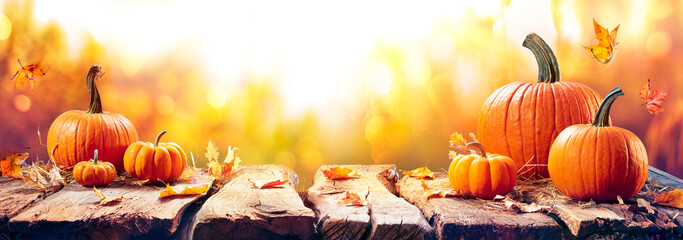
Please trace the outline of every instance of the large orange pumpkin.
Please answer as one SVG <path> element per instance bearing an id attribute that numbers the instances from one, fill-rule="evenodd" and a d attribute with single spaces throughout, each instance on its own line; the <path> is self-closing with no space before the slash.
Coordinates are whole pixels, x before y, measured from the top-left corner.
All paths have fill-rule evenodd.
<path id="1" fill-rule="evenodd" d="M 653 118 L 649 125 L 645 139 L 646 144 L 649 156 L 650 165 L 672 174 L 683 179 L 683 100 L 678 100 L 677 102 L 667 103 L 666 113 Z"/>
<path id="2" fill-rule="evenodd" d="M 479 155 L 472 154 L 466 155 L 457 155 L 452 161 L 449 167 L 448 173 L 450 185 L 456 190 L 475 197 L 485 199 L 492 199 L 497 195 L 505 195 L 511 191 L 514 187 L 517 175 L 517 168 L 511 158 L 496 154 L 487 154 L 485 148 L 479 143 L 474 142 L 467 144 L 467 147 L 475 149 Z"/>
<path id="3" fill-rule="evenodd" d="M 549 46 L 538 36 L 532 33 L 526 37 L 523 46 L 531 50 L 537 60 L 539 72 L 537 83 L 520 81 L 508 84 L 496 90 L 485 102 L 481 110 L 478 122 L 478 134 L 480 142 L 487 147 L 488 151 L 511 157 L 520 168 L 519 175 L 526 177 L 548 177 L 546 164 L 549 148 L 556 136 L 565 128 L 572 125 L 582 123 L 590 123 L 598 107 L 601 98 L 594 90 L 583 84 L 571 82 L 561 82 L 559 68 L 555 57 Z"/>
<path id="4" fill-rule="evenodd" d="M 160 138 L 168 131 L 165 130 L 158 134 L 154 143 L 138 141 L 130 145 L 126 151 L 124 158 L 124 166 L 126 171 L 134 178 L 140 180 L 149 180 L 152 182 L 164 182 L 169 183 L 175 181 L 183 173 L 186 163 L 186 156 L 184 151 L 175 143 L 171 142 L 159 143 Z"/>
<path id="5" fill-rule="evenodd" d="M 645 183 L 648 172 L 648 158 L 644 145 L 637 136 L 630 131 L 619 127 L 611 127 L 608 119 L 611 106 L 615 99 L 623 94 L 622 88 L 617 87 L 609 93 L 601 104 L 594 121 L 592 125 L 580 124 L 571 126 L 562 131 L 555 140 L 549 152 L 548 168 L 551 179 L 560 191 L 569 196 L 578 200 L 592 200 L 600 202 L 617 200 L 617 196 L 626 199 L 630 198 L 640 191 Z"/>
<path id="6" fill-rule="evenodd" d="M 122 115 L 117 113 L 103 112 L 98 90 L 95 81 L 102 73 L 100 65 L 92 65 L 86 77 L 86 82 L 90 95 L 90 104 L 88 110 L 84 111 L 78 110 L 71 110 L 63 113 L 54 120 L 49 129 L 47 136 L 47 149 L 57 164 L 69 167 L 74 166 L 76 163 L 92 159 L 94 150 L 98 148 L 100 155 L 108 157 L 101 161 L 111 162 L 118 171 L 123 171 L 123 155 L 128 145 L 138 140 L 138 135 L 132 123 Z"/>

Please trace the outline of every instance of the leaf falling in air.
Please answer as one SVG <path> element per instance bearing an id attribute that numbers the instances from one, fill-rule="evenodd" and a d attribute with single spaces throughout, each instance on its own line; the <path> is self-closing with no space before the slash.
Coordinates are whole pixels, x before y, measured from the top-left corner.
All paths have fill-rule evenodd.
<path id="1" fill-rule="evenodd" d="M 641 99 L 645 102 L 647 109 L 651 114 L 656 115 L 660 113 L 664 112 L 663 103 L 665 100 L 668 93 L 662 92 L 659 90 L 651 90 L 650 84 L 651 80 L 649 78 L 647 82 L 640 90 L 640 95 Z"/>
<path id="2" fill-rule="evenodd" d="M 410 171 L 403 171 L 404 175 L 410 176 L 411 177 L 424 178 L 428 178 L 433 179 L 435 175 L 436 174 L 426 167 L 421 167 Z"/>
<path id="3" fill-rule="evenodd" d="M 357 171 L 357 169 L 352 168 L 340 167 L 336 167 L 336 166 L 329 169 L 323 169 L 322 172 L 324 176 L 328 179 L 333 180 L 341 180 L 355 178 L 359 178 L 360 176 Z"/>
<path id="4" fill-rule="evenodd" d="M 16 179 L 23 179 L 22 171 L 20 167 L 21 165 L 29 155 L 28 153 L 21 153 L 15 152 L 10 156 L 8 156 L 2 160 L 0 160 L 0 170 L 1 176 L 8 176 L 12 177 Z"/>
<path id="5" fill-rule="evenodd" d="M 610 62 L 613 56 L 615 51 L 618 44 L 616 40 L 617 32 L 620 25 L 618 25 L 610 32 L 595 21 L 594 17 L 593 19 L 594 30 L 596 35 L 596 39 L 598 40 L 598 44 L 586 47 L 583 47 L 587 50 L 590 51 L 596 60 L 601 63 L 606 64 Z"/>
<path id="6" fill-rule="evenodd" d="M 114 197 L 106 197 L 103 193 L 96 189 L 96 187 L 93 187 L 94 194 L 100 198 L 101 200 L 99 204 L 100 206 L 105 205 L 116 202 L 121 202 L 123 199 L 123 195 L 121 195 Z"/>
<path id="7" fill-rule="evenodd" d="M 339 197 L 338 205 L 353 206 L 366 206 L 367 204 L 367 200 L 361 198 L 358 193 L 357 193 L 346 191 L 344 194 Z"/>
<path id="8" fill-rule="evenodd" d="M 166 188 L 162 191 L 160 193 L 159 198 L 163 198 L 171 196 L 189 195 L 193 195 L 202 194 L 206 192 L 210 189 L 211 184 L 204 184 L 195 186 L 183 187 L 183 189 L 179 191 L 174 190 L 169 184 L 166 184 Z"/>
<path id="9" fill-rule="evenodd" d="M 256 188 L 260 189 L 273 187 L 282 185 L 287 183 L 289 181 L 287 180 L 279 180 L 281 179 L 270 181 L 265 181 L 248 179 L 248 180 L 252 185 L 255 189 Z"/>
<path id="10" fill-rule="evenodd" d="M 16 89 L 17 85 L 21 85 L 21 86 L 29 89 L 33 89 L 35 82 L 35 77 L 45 76 L 46 72 L 43 68 L 40 63 L 32 64 L 25 66 L 18 60 L 21 67 L 13 76 L 11 79 L 13 82 L 14 89 Z"/>
<path id="11" fill-rule="evenodd" d="M 657 197 L 654 202 L 656 204 L 673 207 L 683 209 L 683 190 L 679 189 L 675 189 L 674 191 L 663 193 L 657 196 Z"/>

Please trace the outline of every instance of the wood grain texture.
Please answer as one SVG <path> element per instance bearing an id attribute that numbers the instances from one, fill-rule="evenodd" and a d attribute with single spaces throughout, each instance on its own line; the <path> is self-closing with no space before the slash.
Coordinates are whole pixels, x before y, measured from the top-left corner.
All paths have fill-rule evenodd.
<path id="1" fill-rule="evenodd" d="M 306 196 L 307 202 L 315 211 L 317 220 L 317 232 L 322 239 L 433 239 L 434 231 L 418 209 L 401 198 L 396 196 L 397 192 L 394 185 L 398 177 L 395 165 L 344 165 L 339 167 L 355 168 L 361 176 L 357 179 L 335 180 L 327 180 L 322 173 L 322 169 L 328 169 L 337 165 L 323 165 L 316 172 L 313 186 L 308 189 Z M 338 204 L 339 198 L 346 191 L 358 193 L 362 198 L 366 198 L 368 202 L 367 206 L 343 206 Z"/>
<path id="2" fill-rule="evenodd" d="M 189 239 L 310 239 L 314 237 L 314 214 L 312 210 L 304 206 L 303 200 L 299 196 L 292 183 L 298 182 L 298 178 L 292 169 L 279 165 L 245 165 L 236 170 L 231 176 L 227 184 L 215 194 L 208 199 L 194 217 L 189 230 Z M 269 181 L 281 179 L 287 179 L 289 183 L 277 187 L 261 189 L 253 188 L 249 180 L 255 181 Z"/>
<path id="3" fill-rule="evenodd" d="M 44 199 L 9 220 L 9 230 L 17 234 L 18 238 L 37 239 L 113 239 L 136 237 L 153 237 L 160 238 L 172 235 L 177 229 L 185 208 L 193 202 L 198 200 L 202 195 L 168 197 L 163 199 L 158 198 L 163 188 L 159 186 L 142 186 L 126 184 L 118 180 L 111 185 L 98 188 L 105 196 L 115 197 L 113 196 L 123 195 L 123 201 L 103 206 L 99 205 L 100 200 L 93 192 L 93 188 L 82 186 L 76 183 L 69 184 L 60 191 Z M 186 186 L 190 184 L 177 184 L 174 186 Z"/>
<path id="4" fill-rule="evenodd" d="M 0 233 L 5 232 L 9 232 L 8 225 L 9 219 L 10 219 L 18 214 L 26 208 L 32 205 L 48 194 L 38 189 L 23 185 L 23 180 L 11 178 L 12 177 L 0 177 L 0 204 L 0 229 Z"/>
<path id="5" fill-rule="evenodd" d="M 489 204 L 487 200 L 455 198 L 436 198 L 428 199 L 424 197 L 420 179 L 404 176 L 396 185 L 401 196 L 405 199 L 419 208 L 434 228 L 438 239 L 557 239 L 561 237 L 561 227 L 552 218 L 540 213 L 519 213 L 495 207 Z M 441 181 L 448 178 L 446 172 L 437 172 L 434 180 L 424 180 L 428 184 L 432 181 Z"/>

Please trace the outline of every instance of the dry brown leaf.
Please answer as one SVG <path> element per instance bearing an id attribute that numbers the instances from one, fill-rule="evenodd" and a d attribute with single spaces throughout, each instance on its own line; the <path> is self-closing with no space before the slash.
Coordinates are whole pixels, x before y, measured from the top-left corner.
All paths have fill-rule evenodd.
<path id="1" fill-rule="evenodd" d="M 121 195 L 114 197 L 107 197 L 102 193 L 94 187 L 93 186 L 93 190 L 96 196 L 98 196 L 101 200 L 99 204 L 100 205 L 106 205 L 111 203 L 120 202 L 122 201 L 123 197 L 123 195 Z"/>
<path id="2" fill-rule="evenodd" d="M 261 189 L 266 188 L 273 187 L 285 184 L 289 181 L 287 180 L 279 180 L 281 179 L 270 181 L 266 181 L 254 180 L 248 179 L 248 180 L 252 185 L 255 188 Z"/>
<path id="3" fill-rule="evenodd" d="M 431 170 L 426 167 L 419 167 L 421 168 L 417 168 L 411 171 L 403 171 L 404 174 L 411 177 L 424 178 L 428 178 L 433 179 L 435 175 Z"/>
<path id="4" fill-rule="evenodd" d="M 639 198 L 637 199 L 638 207 L 645 208 L 649 214 L 654 214 L 654 210 L 650 204 L 650 203 L 645 200 L 641 198 Z"/>
<path id="5" fill-rule="evenodd" d="M 357 169 L 342 167 L 336 167 L 336 166 L 329 169 L 323 170 L 322 171 L 322 172 L 327 179 L 334 180 L 341 180 L 353 178 L 359 178 L 360 176 L 357 171 Z"/>
<path id="6" fill-rule="evenodd" d="M 181 191 L 177 191 L 172 188 L 169 184 L 167 184 L 165 189 L 160 193 L 159 198 L 163 198 L 171 196 L 188 195 L 193 195 L 202 194 L 206 192 L 210 189 L 211 184 L 204 184 L 196 186 L 186 187 L 184 187 Z"/>
<path id="7" fill-rule="evenodd" d="M 531 213 L 541 211 L 546 211 L 550 210 L 550 206 L 542 206 L 535 203 L 530 204 L 518 202 L 509 198 L 505 198 L 504 201 L 506 208 L 514 210 L 518 212 L 527 213 Z"/>
<path id="8" fill-rule="evenodd" d="M 675 189 L 674 191 L 663 193 L 658 195 L 654 202 L 656 204 L 673 207 L 678 208 L 683 208 L 683 190 L 679 189 Z"/>
<path id="9" fill-rule="evenodd" d="M 439 185 L 429 185 L 425 183 L 424 179 L 421 179 L 421 185 L 423 188 L 423 196 L 428 199 L 440 197 L 440 198 L 449 197 L 457 197 L 462 196 L 464 195 L 460 193 L 454 189 L 453 189 L 449 186 L 443 186 L 443 184 Z"/>
<path id="10" fill-rule="evenodd" d="M 346 191 L 344 194 L 339 197 L 338 205 L 353 206 L 366 206 L 367 204 L 367 200 L 363 199 L 356 193 Z"/>

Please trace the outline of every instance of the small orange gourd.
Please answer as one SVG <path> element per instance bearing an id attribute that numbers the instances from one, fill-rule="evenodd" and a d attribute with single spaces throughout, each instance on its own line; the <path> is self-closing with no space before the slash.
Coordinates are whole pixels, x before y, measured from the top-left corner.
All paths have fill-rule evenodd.
<path id="1" fill-rule="evenodd" d="M 113 164 L 108 162 L 104 162 L 98 161 L 98 150 L 94 150 L 94 158 L 89 161 L 78 162 L 75 166 L 72 173 L 74 178 L 76 182 L 84 186 L 97 186 L 108 185 L 112 183 L 116 177 L 116 170 Z"/>
<path id="2" fill-rule="evenodd" d="M 182 148 L 175 143 L 171 142 L 159 142 L 160 138 L 168 131 L 165 130 L 158 134 L 154 143 L 138 141 L 130 145 L 127 149 L 124 156 L 124 166 L 126 171 L 134 178 L 140 180 L 148 180 L 152 182 L 164 182 L 169 183 L 174 181 L 181 175 L 184 170 L 186 162 L 186 156 Z"/>
<path id="3" fill-rule="evenodd" d="M 610 126 L 608 118 L 611 106 L 617 97 L 623 95 L 622 88 L 618 87 L 609 92 L 601 104 L 594 121 L 591 125 L 585 124 L 577 124 L 564 129 L 555 140 L 549 151 L 548 170 L 553 182 L 562 193 L 578 200 L 587 200 L 591 199 L 597 202 L 616 201 L 618 195 L 623 199 L 629 199 L 641 190 L 645 183 L 648 173 L 648 157 L 644 146 L 640 139 L 630 131 L 622 128 Z"/>
<path id="4" fill-rule="evenodd" d="M 511 191 L 514 187 L 517 175 L 517 168 L 513 160 L 509 157 L 497 154 L 487 154 L 483 146 L 479 143 L 475 142 L 467 143 L 468 150 L 474 148 L 479 154 L 458 155 L 451 162 L 448 173 L 450 185 L 456 190 L 475 197 L 485 199 L 492 199 L 497 195 L 505 195 Z"/>

